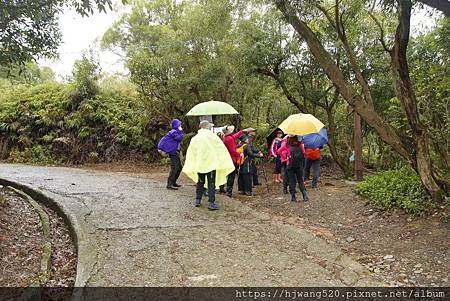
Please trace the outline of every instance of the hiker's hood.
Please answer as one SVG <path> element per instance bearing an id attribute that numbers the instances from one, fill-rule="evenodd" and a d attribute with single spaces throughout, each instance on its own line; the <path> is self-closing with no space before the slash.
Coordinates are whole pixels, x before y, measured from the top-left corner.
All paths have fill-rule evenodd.
<path id="1" fill-rule="evenodd" d="M 178 128 L 182 123 L 181 121 L 177 119 L 173 119 L 171 123 L 172 129 L 178 129 Z"/>

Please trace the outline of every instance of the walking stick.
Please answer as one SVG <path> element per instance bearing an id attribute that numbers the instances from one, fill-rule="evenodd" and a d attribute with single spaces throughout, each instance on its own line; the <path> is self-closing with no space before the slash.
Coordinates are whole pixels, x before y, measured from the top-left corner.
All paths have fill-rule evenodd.
<path id="1" fill-rule="evenodd" d="M 266 183 L 267 190 L 268 194 L 270 191 L 268 183 L 268 180 L 264 164 L 262 164 L 262 169 L 264 178 Z"/>
<path id="2" fill-rule="evenodd" d="M 236 172 L 237 182 L 238 190 L 240 193 L 239 187 L 240 189 L 239 184 L 239 178 L 241 165 L 238 165 Z"/>

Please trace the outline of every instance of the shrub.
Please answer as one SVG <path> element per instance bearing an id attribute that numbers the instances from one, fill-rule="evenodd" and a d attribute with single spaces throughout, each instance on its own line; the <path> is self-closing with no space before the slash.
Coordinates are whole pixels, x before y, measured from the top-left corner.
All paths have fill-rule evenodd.
<path id="1" fill-rule="evenodd" d="M 373 176 L 366 176 L 363 181 L 357 185 L 356 189 L 358 193 L 368 198 L 372 204 L 381 209 L 388 209 L 392 207 L 400 207 L 410 213 L 419 214 L 425 210 L 425 203 L 430 199 L 424 188 L 418 175 L 409 167 L 403 167 L 403 168 L 396 170 L 383 171 Z"/>
<path id="2" fill-rule="evenodd" d="M 75 89 L 72 94 L 72 99 L 75 104 L 79 104 L 83 99 L 89 99 L 93 97 L 98 94 L 99 86 L 98 88 L 97 82 L 99 78 L 99 65 L 94 58 L 92 51 L 89 55 L 85 53 L 80 60 L 77 60 L 74 65 L 73 74 L 73 82 Z"/>
<path id="3" fill-rule="evenodd" d="M 11 156 L 13 162 L 18 163 L 48 164 L 59 163 L 59 161 L 54 158 L 52 151 L 51 146 L 33 145 L 35 146 L 25 148 L 22 152 L 17 149 L 13 149 L 10 156 Z"/>
<path id="4" fill-rule="evenodd" d="M 119 86 L 105 90 L 100 90 L 98 94 L 89 99 L 85 99 L 73 110 L 70 96 L 72 85 L 51 82 L 37 85 L 18 85 L 9 88 L 0 95 L 0 134 L 10 138 L 11 146 L 16 150 L 11 154 L 11 160 L 18 162 L 43 163 L 49 163 L 53 160 L 75 163 L 111 160 L 118 160 L 126 158 L 138 158 L 146 154 L 151 154 L 154 149 L 158 139 L 162 136 L 159 123 L 152 124 L 149 122 L 157 117 L 149 115 L 142 101 L 132 91 L 123 89 Z M 106 158 L 107 153 L 115 156 Z"/>

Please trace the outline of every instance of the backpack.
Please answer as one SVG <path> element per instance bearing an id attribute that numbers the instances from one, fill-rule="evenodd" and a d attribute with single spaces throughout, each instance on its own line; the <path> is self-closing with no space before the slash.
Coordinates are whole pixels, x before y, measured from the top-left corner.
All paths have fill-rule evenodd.
<path id="1" fill-rule="evenodd" d="M 168 155 L 169 154 L 159 149 L 158 150 L 159 154 L 163 156 L 163 157 L 167 157 Z"/>
<path id="2" fill-rule="evenodd" d="M 307 158 L 311 160 L 317 160 L 321 158 L 320 148 L 311 149 L 313 148 L 308 148 L 305 150 L 306 158 Z"/>
<path id="3" fill-rule="evenodd" d="M 292 167 L 298 168 L 302 167 L 304 162 L 303 162 L 305 157 L 301 147 L 298 145 L 292 145 L 290 148 L 290 155 L 289 166 Z"/>
<path id="4" fill-rule="evenodd" d="M 245 157 L 244 156 L 240 156 L 239 158 L 238 156 L 236 163 L 239 165 L 243 165 L 245 161 Z M 245 153 L 244 152 L 244 150 L 246 146 L 246 144 L 242 144 L 241 146 L 237 147 L 236 151 L 241 154 Z"/>

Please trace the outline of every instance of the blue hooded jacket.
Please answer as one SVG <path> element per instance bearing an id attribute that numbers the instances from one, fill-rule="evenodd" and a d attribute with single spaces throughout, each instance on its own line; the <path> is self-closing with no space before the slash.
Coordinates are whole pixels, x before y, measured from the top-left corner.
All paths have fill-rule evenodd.
<path id="1" fill-rule="evenodd" d="M 179 150 L 180 148 L 180 144 L 184 136 L 184 132 L 181 130 L 179 130 L 180 124 L 181 126 L 181 121 L 177 119 L 173 119 L 171 123 L 172 129 L 159 141 L 158 145 L 158 149 L 170 155 L 176 154 Z"/>

